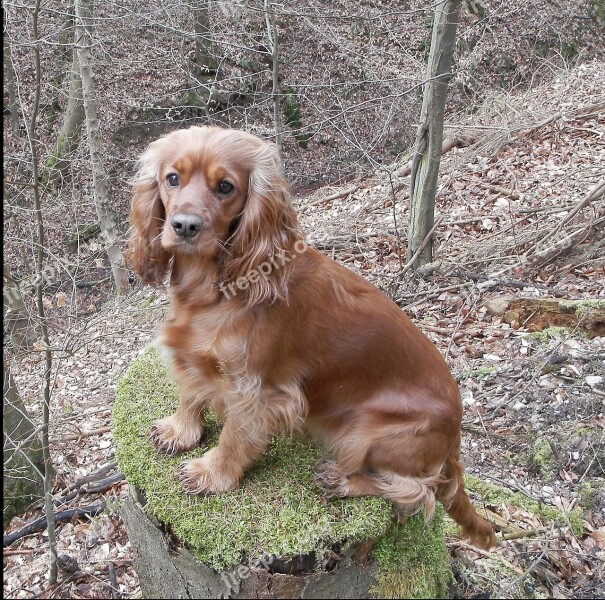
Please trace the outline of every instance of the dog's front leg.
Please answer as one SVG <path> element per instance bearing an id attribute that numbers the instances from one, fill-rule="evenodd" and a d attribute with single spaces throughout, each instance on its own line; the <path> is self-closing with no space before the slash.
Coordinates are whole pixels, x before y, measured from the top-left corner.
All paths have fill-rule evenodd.
<path id="1" fill-rule="evenodd" d="M 169 455 L 178 454 L 193 449 L 205 438 L 205 422 L 203 412 L 208 402 L 200 401 L 198 397 L 193 396 L 182 396 L 178 409 L 173 415 L 155 421 L 149 431 L 151 441 L 157 450 Z"/>
<path id="2" fill-rule="evenodd" d="M 240 418 L 228 415 L 218 441 L 218 445 L 207 452 L 200 458 L 187 461 L 181 464 L 177 473 L 184 490 L 192 494 L 210 494 L 223 492 L 237 488 L 245 469 L 253 463 L 266 449 L 270 439 L 270 433 L 263 424 L 258 423 L 254 426 Z"/>
<path id="3" fill-rule="evenodd" d="M 181 396 L 179 405 L 175 413 L 167 417 L 155 421 L 150 430 L 150 439 L 158 451 L 171 455 L 181 453 L 195 448 L 205 438 L 205 425 L 204 412 L 213 398 L 220 396 L 221 390 L 214 375 L 203 373 L 205 377 L 192 377 L 185 368 L 176 367 L 175 371 L 181 383 Z"/>

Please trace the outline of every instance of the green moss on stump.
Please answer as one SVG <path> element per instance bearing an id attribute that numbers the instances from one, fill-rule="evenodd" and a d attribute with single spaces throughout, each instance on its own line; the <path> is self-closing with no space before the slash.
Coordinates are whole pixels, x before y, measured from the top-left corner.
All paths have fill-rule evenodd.
<path id="1" fill-rule="evenodd" d="M 377 581 L 372 593 L 379 597 L 444 597 L 452 581 L 449 558 L 445 544 L 441 512 L 425 526 L 422 515 L 416 515 L 402 524 L 394 524 L 391 503 L 381 498 L 325 499 L 322 489 L 314 481 L 313 466 L 323 453 L 305 437 L 277 436 L 259 462 L 245 476 L 239 489 L 207 498 L 187 495 L 182 491 L 174 473 L 181 461 L 203 455 L 205 448 L 199 448 L 175 457 L 162 456 L 151 445 L 147 433 L 152 422 L 173 412 L 178 404 L 178 391 L 156 349 L 150 349 L 136 360 L 119 383 L 113 410 L 113 429 L 118 463 L 130 483 L 144 492 L 147 500 L 145 510 L 162 522 L 168 523 L 171 529 L 201 562 L 220 571 L 246 560 L 259 559 L 274 555 L 282 557 L 316 552 L 318 562 L 338 543 L 349 545 L 368 540 L 377 540 L 373 553 L 378 565 Z M 211 413 L 207 415 L 209 447 L 216 444 L 220 427 Z"/>
<path id="2" fill-rule="evenodd" d="M 386 531 L 392 519 L 391 503 L 379 498 L 368 498 L 325 501 L 321 490 L 313 481 L 314 473 L 312 467 L 322 453 L 305 438 L 283 436 L 276 438 L 260 461 L 246 475 L 239 489 L 207 498 L 187 496 L 181 489 L 174 473 L 178 465 L 184 460 L 201 456 L 206 449 L 199 448 L 175 457 L 162 456 L 151 446 L 147 432 L 153 421 L 172 413 L 178 404 L 178 392 L 156 350 L 150 350 L 135 361 L 119 383 L 113 411 L 113 429 L 116 442 L 118 463 L 130 483 L 143 491 L 147 499 L 146 511 L 161 521 L 169 523 L 172 529 L 200 561 L 218 570 L 232 566 L 246 558 L 261 558 L 272 555 L 282 556 L 328 550 L 334 542 L 346 540 L 351 543 L 367 539 L 376 539 Z M 210 413 L 207 420 L 209 428 L 208 444 L 213 447 L 218 440 L 219 426 Z"/>
<path id="3" fill-rule="evenodd" d="M 383 538 L 379 540 L 374 550 L 374 555 L 379 565 L 376 585 L 372 591 L 379 598 L 447 598 L 454 582 L 443 530 L 443 510 L 439 505 L 434 518 L 426 525 L 422 515 L 416 515 L 402 524 L 392 527 Z"/>

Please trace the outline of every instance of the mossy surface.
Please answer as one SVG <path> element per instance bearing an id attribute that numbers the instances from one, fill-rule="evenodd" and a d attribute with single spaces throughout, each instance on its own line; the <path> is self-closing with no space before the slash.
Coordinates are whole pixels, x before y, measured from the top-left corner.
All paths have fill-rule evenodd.
<path id="1" fill-rule="evenodd" d="M 295 137 L 297 141 L 302 148 L 306 149 L 311 135 L 307 133 L 302 132 L 303 127 L 301 115 L 296 94 L 293 88 L 287 86 L 283 91 L 283 109 L 285 117 L 285 123 L 295 131 Z"/>
<path id="2" fill-rule="evenodd" d="M 435 517 L 425 525 L 422 513 L 418 514 L 401 524 L 394 525 L 377 544 L 374 550 L 374 555 L 379 565 L 376 587 L 371 591 L 379 598 L 442 598 L 452 596 L 449 592 L 454 583 L 449 557 L 443 532 L 443 510 L 438 506 Z"/>
<path id="3" fill-rule="evenodd" d="M 547 438 L 543 437 L 538 437 L 533 444 L 531 459 L 532 464 L 537 468 L 545 481 L 551 481 L 554 476 L 555 459 L 551 444 Z"/>
<path id="4" fill-rule="evenodd" d="M 582 535 L 584 530 L 582 522 L 583 515 L 581 510 L 575 509 L 567 513 L 562 512 L 555 508 L 535 501 L 520 493 L 511 491 L 499 486 L 488 483 L 478 478 L 467 474 L 465 477 L 465 486 L 467 491 L 475 493 L 480 497 L 484 503 L 497 505 L 502 503 L 526 509 L 538 516 L 559 525 L 569 525 L 575 535 Z"/>
<path id="5" fill-rule="evenodd" d="M 181 461 L 201 456 L 205 449 L 199 448 L 175 457 L 162 456 L 151 445 L 147 432 L 153 421 L 173 413 L 178 403 L 178 389 L 169 376 L 165 365 L 155 349 L 151 349 L 137 359 L 119 383 L 113 410 L 113 428 L 118 464 L 130 483 L 143 491 L 147 499 L 146 510 L 160 521 L 168 523 L 173 531 L 191 550 L 198 560 L 218 570 L 224 569 L 246 559 L 260 559 L 270 555 L 287 556 L 316 551 L 319 558 L 337 542 L 353 542 L 381 537 L 392 523 L 392 506 L 381 498 L 337 499 L 326 500 L 321 489 L 314 482 L 313 466 L 322 452 L 305 438 L 284 436 L 276 438 L 260 461 L 245 476 L 239 489 L 207 498 L 187 495 L 181 489 L 174 473 Z M 208 446 L 215 446 L 220 428 L 217 422 L 208 414 L 209 435 Z"/>
<path id="6" fill-rule="evenodd" d="M 5 528 L 15 515 L 20 515 L 34 502 L 43 497 L 43 484 L 29 461 L 33 461 L 38 468 L 42 468 L 42 454 L 40 449 L 34 447 L 28 451 L 29 460 L 24 457 L 21 452 L 4 451 L 4 457 L 5 463 L 8 456 L 12 456 L 9 469 L 4 471 L 3 484 L 3 525 Z"/>
<path id="7" fill-rule="evenodd" d="M 569 330 L 565 327 L 556 326 L 552 326 L 545 329 L 538 331 L 533 332 L 529 335 L 534 338 L 541 343 L 546 343 L 552 339 L 558 339 L 566 336 L 569 334 Z"/>

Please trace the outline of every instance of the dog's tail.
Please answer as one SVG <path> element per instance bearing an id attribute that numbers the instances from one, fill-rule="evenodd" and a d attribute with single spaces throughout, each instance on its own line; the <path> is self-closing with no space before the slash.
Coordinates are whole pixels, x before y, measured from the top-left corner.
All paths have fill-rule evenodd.
<path id="1" fill-rule="evenodd" d="M 462 527 L 463 535 L 478 547 L 485 549 L 498 545 L 497 543 L 492 526 L 476 512 L 464 488 L 463 467 L 458 457 L 460 452 L 455 452 L 448 457 L 444 469 L 445 481 L 437 487 L 437 497 L 443 504 L 446 511 L 452 519 Z"/>

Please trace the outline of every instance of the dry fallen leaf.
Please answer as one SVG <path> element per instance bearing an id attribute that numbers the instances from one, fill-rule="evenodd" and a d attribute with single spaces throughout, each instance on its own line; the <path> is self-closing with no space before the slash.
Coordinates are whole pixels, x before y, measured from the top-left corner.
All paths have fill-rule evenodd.
<path id="1" fill-rule="evenodd" d="M 595 542 L 599 549 L 605 549 L 605 527 L 603 527 L 593 531 L 590 535 Z"/>

